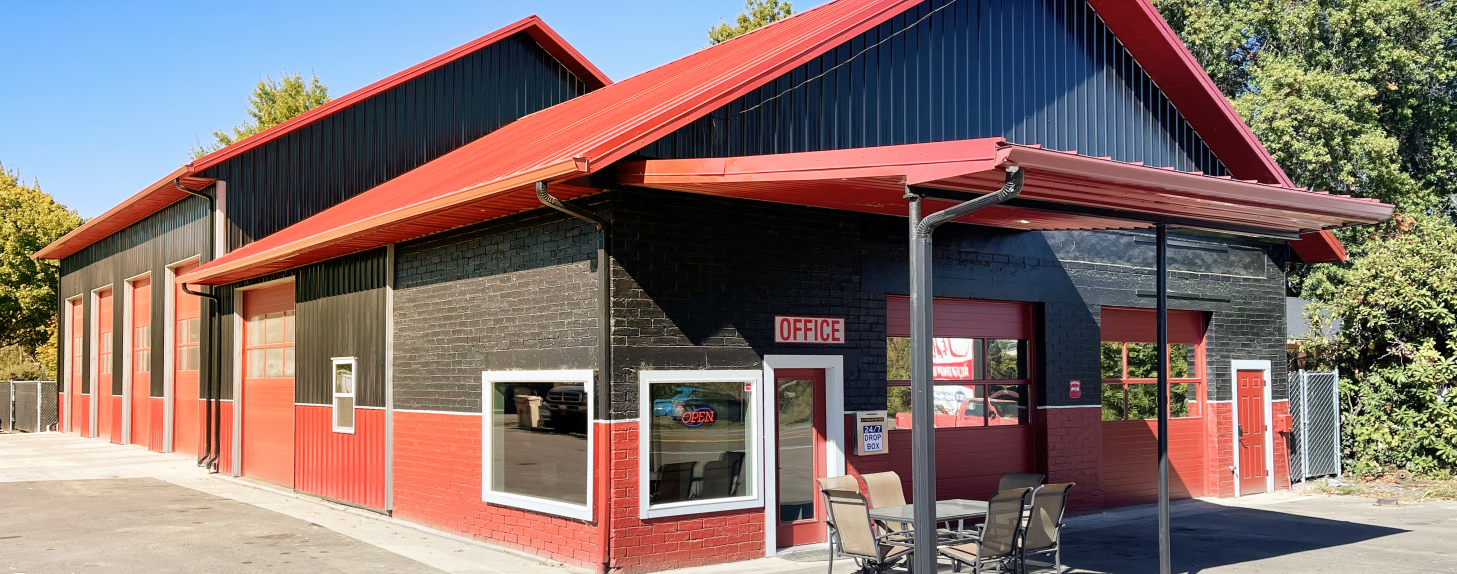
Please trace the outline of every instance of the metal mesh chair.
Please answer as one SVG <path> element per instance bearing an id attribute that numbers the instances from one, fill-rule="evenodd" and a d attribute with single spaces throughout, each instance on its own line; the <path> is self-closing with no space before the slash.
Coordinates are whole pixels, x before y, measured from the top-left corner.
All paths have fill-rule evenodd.
<path id="1" fill-rule="evenodd" d="M 727 460 L 711 461 L 705 464 L 698 498 L 704 499 L 723 498 L 729 497 L 734 494 L 738 465 L 736 461 Z"/>
<path id="2" fill-rule="evenodd" d="M 1020 473 L 1004 473 L 1001 477 L 999 482 L 998 491 L 1019 488 L 1036 488 L 1042 485 L 1045 478 L 1044 474 Z"/>
<path id="3" fill-rule="evenodd" d="M 884 536 L 878 534 L 878 526 L 869 518 L 869 504 L 864 496 L 857 490 L 824 490 L 829 518 L 835 524 L 841 552 L 854 558 L 864 572 L 879 572 L 910 556 L 910 549 L 903 546 L 892 546 L 884 543 Z M 829 570 L 833 573 L 833 562 Z"/>
<path id="4" fill-rule="evenodd" d="M 652 500 L 659 503 L 676 502 L 689 500 L 691 495 L 694 470 L 697 464 L 693 461 L 665 464 L 660 467 L 659 480 Z"/>
<path id="5" fill-rule="evenodd" d="M 825 499 L 825 506 L 828 510 L 830 504 L 828 491 L 843 491 L 858 490 L 859 484 L 853 476 L 844 475 L 842 476 L 816 479 L 822 494 Z M 829 552 L 830 572 L 833 573 L 833 565 L 839 540 L 838 530 L 832 515 L 826 517 L 827 532 L 829 544 Z"/>
<path id="6" fill-rule="evenodd" d="M 940 548 L 940 553 L 953 561 L 958 572 L 962 564 L 970 565 L 974 574 L 985 572 L 984 568 L 995 567 L 997 572 L 1014 571 L 1019 561 L 1023 518 L 1025 511 L 1025 501 L 1032 489 L 1026 488 L 1014 488 L 1000 491 L 989 500 L 986 520 L 979 537 L 972 543 Z"/>
<path id="7" fill-rule="evenodd" d="M 893 471 L 861 475 L 866 486 L 870 503 L 874 508 L 881 508 L 906 505 L 906 500 L 904 496 L 903 484 L 897 473 Z"/>
<path id="8" fill-rule="evenodd" d="M 1066 507 L 1067 493 L 1075 483 L 1047 484 L 1036 491 L 1024 535 L 1020 560 L 1021 570 L 1025 572 L 1028 555 L 1039 555 L 1052 554 L 1054 573 L 1061 574 L 1060 551 L 1060 536 Z"/>

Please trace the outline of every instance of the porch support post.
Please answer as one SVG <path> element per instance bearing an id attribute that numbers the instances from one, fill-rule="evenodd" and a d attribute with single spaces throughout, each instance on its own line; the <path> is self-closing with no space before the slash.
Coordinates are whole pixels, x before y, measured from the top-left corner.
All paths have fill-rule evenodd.
<path id="1" fill-rule="evenodd" d="M 1168 425 L 1170 412 L 1168 371 L 1167 294 L 1167 226 L 1161 223 L 1156 227 L 1157 339 L 1157 395 L 1158 501 L 1158 523 L 1159 561 L 1160 574 L 1171 574 L 1171 529 L 1170 525 L 1168 472 L 1169 468 L 1168 443 Z"/>
<path id="2" fill-rule="evenodd" d="M 918 573 L 937 573 L 936 520 L 934 395 L 932 369 L 933 306 L 932 293 L 933 274 L 932 249 L 932 235 L 938 226 L 982 209 L 1014 198 L 1022 191 L 1025 174 L 1018 166 L 1005 166 L 1006 176 L 1004 186 L 996 191 L 922 217 L 921 194 L 906 184 L 904 197 L 908 200 L 909 228 L 909 278 L 912 394 L 913 510 L 914 541 L 912 571 Z"/>
<path id="3" fill-rule="evenodd" d="M 912 424 L 914 533 L 935 533 L 936 472 L 935 467 L 934 389 L 932 383 L 931 347 L 932 341 L 932 234 L 920 232 L 921 216 L 921 197 L 907 189 L 906 197 L 909 204 L 909 288 L 911 332 Z M 912 572 L 936 572 L 937 552 L 934 536 L 915 536 Z"/>

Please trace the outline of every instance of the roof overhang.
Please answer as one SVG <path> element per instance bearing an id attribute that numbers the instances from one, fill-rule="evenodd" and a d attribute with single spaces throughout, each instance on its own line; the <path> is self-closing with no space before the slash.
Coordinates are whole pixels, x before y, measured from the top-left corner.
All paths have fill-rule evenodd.
<path id="1" fill-rule="evenodd" d="M 184 198 L 189 195 L 176 187 L 175 181 L 192 190 L 199 190 L 215 183 L 213 179 L 189 176 L 186 168 L 179 168 L 106 212 L 90 220 L 33 254 L 32 259 L 59 259 L 69 256 L 94 243 Z"/>
<path id="2" fill-rule="evenodd" d="M 618 182 L 625 185 L 897 216 L 906 216 L 905 185 L 940 203 L 926 205 L 927 214 L 1002 186 L 1004 167 L 1016 165 L 1026 171 L 1024 191 L 1013 201 L 960 218 L 958 222 L 1024 230 L 1149 228 L 1158 223 L 1234 234 L 1294 240 L 1305 234 L 1353 225 L 1374 223 L 1390 216 L 1393 207 L 1376 201 L 1185 172 L 1006 143 L 998 137 L 947 142 L 729 158 L 626 161 L 618 170 Z"/>

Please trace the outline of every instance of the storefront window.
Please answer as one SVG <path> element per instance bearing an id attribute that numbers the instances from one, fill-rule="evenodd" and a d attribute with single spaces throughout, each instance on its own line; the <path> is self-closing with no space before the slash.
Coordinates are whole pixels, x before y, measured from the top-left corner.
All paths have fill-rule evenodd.
<path id="1" fill-rule="evenodd" d="M 483 489 L 483 498 L 488 502 L 583 519 L 590 518 L 590 489 L 592 473 L 591 389 L 594 372 L 583 371 L 564 371 L 487 372 L 483 375 L 487 407 L 485 472 L 487 488 Z"/>
<path id="2" fill-rule="evenodd" d="M 1027 340 L 1009 339 L 934 338 L 932 347 L 936 428 L 980 427 L 1029 424 L 1029 383 L 1026 362 Z M 887 342 L 887 376 L 889 384 L 887 400 L 891 429 L 911 429 L 910 340 L 905 337 L 888 337 Z M 983 383 L 979 381 L 994 381 L 998 384 Z"/>
<path id="3" fill-rule="evenodd" d="M 725 510 L 745 501 L 759 500 L 754 478 L 759 457 L 756 447 L 759 433 L 755 398 L 761 374 L 757 371 L 643 371 L 642 376 L 643 418 L 646 436 L 642 437 L 644 493 L 643 517 L 649 517 Z"/>
<path id="4" fill-rule="evenodd" d="M 1101 342 L 1102 384 L 1102 420 L 1111 421 L 1157 419 L 1157 345 L 1149 343 Z M 1187 344 L 1170 344 L 1169 348 L 1170 418 L 1200 417 L 1199 390 L 1203 383 L 1197 356 L 1198 346 Z"/>

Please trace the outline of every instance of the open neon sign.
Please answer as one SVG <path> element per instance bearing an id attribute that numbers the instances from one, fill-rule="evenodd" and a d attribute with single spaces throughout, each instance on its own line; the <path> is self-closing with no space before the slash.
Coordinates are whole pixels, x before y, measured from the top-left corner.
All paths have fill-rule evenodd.
<path id="1" fill-rule="evenodd" d="M 716 417 L 716 413 L 711 407 L 700 407 L 694 410 L 684 412 L 681 417 L 681 421 L 688 427 L 697 427 L 707 423 L 713 423 Z"/>

